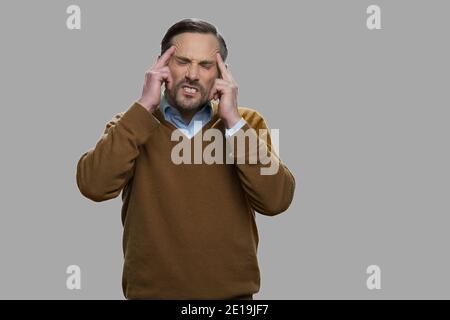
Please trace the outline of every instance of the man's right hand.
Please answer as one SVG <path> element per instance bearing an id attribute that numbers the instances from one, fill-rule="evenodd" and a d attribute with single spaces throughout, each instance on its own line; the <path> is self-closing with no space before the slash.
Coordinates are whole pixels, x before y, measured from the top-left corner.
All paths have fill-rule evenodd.
<path id="1" fill-rule="evenodd" d="M 166 84 L 166 88 L 170 90 L 173 84 L 173 80 L 169 69 L 167 65 L 171 56 L 175 52 L 176 48 L 175 46 L 171 46 L 163 55 L 158 58 L 154 64 L 145 74 L 145 78 L 142 95 L 140 99 L 137 102 L 143 106 L 146 110 L 152 113 L 158 106 L 160 104 L 161 92 L 161 86 L 164 82 Z"/>

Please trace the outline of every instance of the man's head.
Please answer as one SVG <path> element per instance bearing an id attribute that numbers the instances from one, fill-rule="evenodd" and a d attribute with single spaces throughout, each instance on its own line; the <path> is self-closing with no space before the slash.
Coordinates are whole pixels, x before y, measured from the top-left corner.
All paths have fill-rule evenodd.
<path id="1" fill-rule="evenodd" d="M 178 22 L 169 28 L 161 42 L 161 55 L 174 44 L 176 49 L 168 64 L 174 83 L 170 91 L 166 87 L 166 95 L 169 103 L 183 111 L 187 111 L 194 110 L 208 101 L 209 94 L 214 84 L 215 79 L 220 76 L 216 60 L 216 53 L 219 52 L 224 62 L 228 53 L 225 41 L 214 26 L 207 22 L 196 19 L 185 19 Z M 186 85 L 192 88 L 186 90 Z"/>

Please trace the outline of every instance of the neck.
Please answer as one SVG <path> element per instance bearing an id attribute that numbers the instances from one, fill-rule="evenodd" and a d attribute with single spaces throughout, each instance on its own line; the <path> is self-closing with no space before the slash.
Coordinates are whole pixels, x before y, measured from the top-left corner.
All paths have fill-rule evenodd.
<path id="1" fill-rule="evenodd" d="M 186 124 L 189 124 L 197 111 L 200 110 L 201 106 L 195 109 L 190 109 L 188 110 L 182 109 L 176 106 L 175 108 L 179 111 L 183 119 Z"/>

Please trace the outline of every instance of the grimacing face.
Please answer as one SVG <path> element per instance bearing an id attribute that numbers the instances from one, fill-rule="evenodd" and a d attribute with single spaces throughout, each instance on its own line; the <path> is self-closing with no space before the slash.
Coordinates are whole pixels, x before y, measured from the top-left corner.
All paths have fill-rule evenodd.
<path id="1" fill-rule="evenodd" d="M 216 37 L 212 34 L 190 33 L 183 33 L 176 36 L 172 39 L 172 44 L 177 48 L 167 63 L 173 79 L 172 91 L 166 87 L 166 94 L 168 102 L 181 111 L 193 111 L 207 102 L 211 90 L 218 75 L 218 68 L 216 60 L 216 53 L 220 51 L 219 43 Z"/>

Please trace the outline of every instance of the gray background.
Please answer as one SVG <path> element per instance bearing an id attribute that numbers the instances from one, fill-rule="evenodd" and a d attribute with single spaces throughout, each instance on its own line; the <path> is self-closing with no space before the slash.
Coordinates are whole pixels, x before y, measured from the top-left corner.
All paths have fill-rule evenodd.
<path id="1" fill-rule="evenodd" d="M 296 196 L 289 211 L 275 217 L 257 216 L 260 237 L 259 256 L 262 280 L 256 299 L 360 298 L 364 299 L 421 298 L 450 298 L 448 243 L 449 203 L 449 46 L 448 41 L 450 2 L 446 1 L 220 1 L 2 1 L 0 5 L 1 57 L 0 61 L 1 145 L 0 298 L 123 299 L 121 288 L 122 257 L 120 212 L 121 198 L 95 204 L 80 194 L 75 182 L 76 164 L 81 154 L 94 146 L 103 132 L 106 123 L 117 113 L 126 110 L 140 96 L 145 72 L 159 53 L 159 43 L 166 29 L 175 22 L 186 17 L 202 18 L 216 24 L 228 42 L 230 69 L 239 85 L 239 103 L 262 112 L 271 128 L 280 128 L 280 156 L 295 175 L 297 182 Z M 76 264 L 82 268 L 82 290 L 66 290 L 66 266 Z M 366 9 L 371 3 L 381 6 L 382 30 L 370 31 L 366 28 Z M 66 9 L 71 3 L 81 6 L 82 30 L 66 29 Z M 366 269 L 371 263 L 381 267 L 381 290 L 367 290 Z"/>

